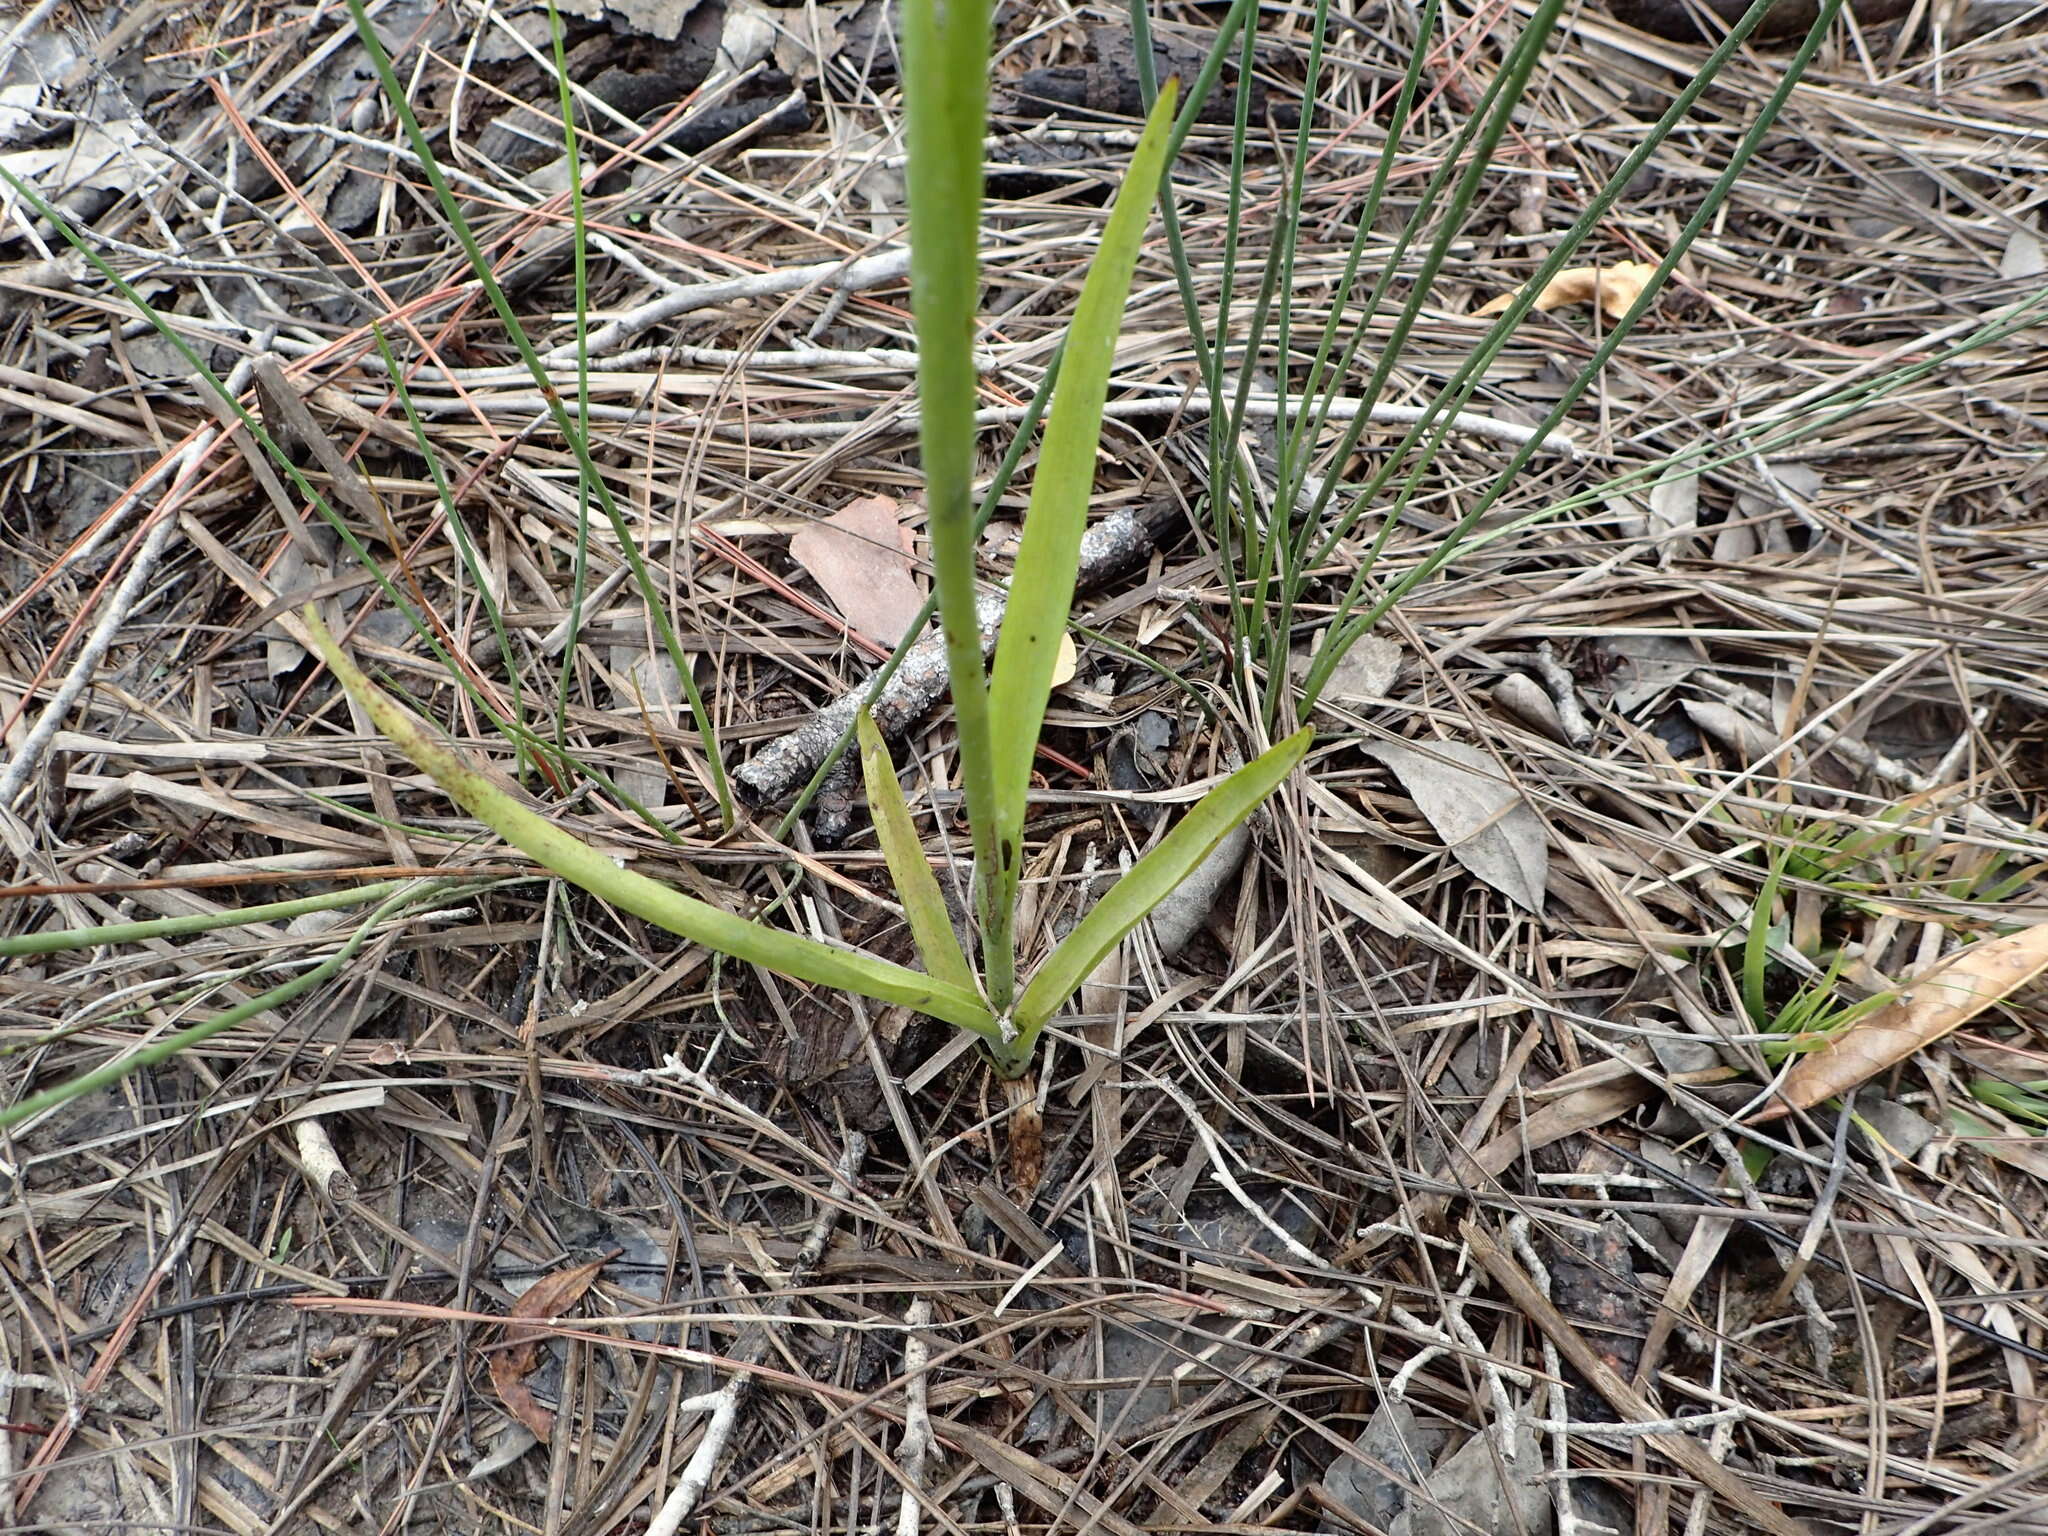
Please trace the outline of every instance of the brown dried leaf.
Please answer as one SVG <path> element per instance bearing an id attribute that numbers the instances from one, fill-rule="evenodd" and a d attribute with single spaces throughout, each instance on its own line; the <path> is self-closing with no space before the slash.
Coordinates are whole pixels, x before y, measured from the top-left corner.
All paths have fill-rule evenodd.
<path id="1" fill-rule="evenodd" d="M 524 1378 L 535 1368 L 546 1330 L 521 1324 L 519 1319 L 549 1319 L 562 1315 L 579 1301 L 604 1266 L 624 1250 L 619 1250 L 587 1263 L 544 1276 L 516 1299 L 503 1331 L 504 1347 L 492 1353 L 489 1369 L 492 1385 L 504 1406 L 542 1441 L 549 1439 L 553 1426 L 553 1413 L 539 1405 L 524 1385 Z"/>
<path id="2" fill-rule="evenodd" d="M 1476 876 L 1530 912 L 1542 912 L 1547 887 L 1548 853 L 1545 827 L 1516 784 L 1503 778 L 1500 766 L 1491 755 L 1467 743 L 1432 741 L 1418 747 L 1394 742 L 1372 744 L 1365 749 L 1391 770 L 1458 862 Z"/>
<path id="3" fill-rule="evenodd" d="M 1765 1121 L 1844 1093 L 1951 1032 L 1985 1008 L 2005 998 L 2048 968 L 2048 922 L 2014 934 L 1973 945 L 1906 986 L 1894 1002 L 1862 1019 L 1829 1045 L 1797 1062 L 1780 1089 L 1780 1100 L 1753 1118 Z"/>
<path id="4" fill-rule="evenodd" d="M 1605 267 L 1582 267 L 1566 269 L 1552 278 L 1533 303 L 1536 310 L 1548 311 L 1569 304 L 1591 302 L 1597 297 L 1606 316 L 1619 320 L 1637 300 L 1657 269 L 1654 263 L 1624 261 Z M 1517 295 L 1511 293 L 1498 296 L 1473 312 L 1473 318 L 1495 315 L 1508 310 Z"/>
<path id="5" fill-rule="evenodd" d="M 1078 649 L 1071 635 L 1063 633 L 1056 653 L 1050 687 L 1059 688 L 1071 682 L 1078 671 Z"/>
<path id="6" fill-rule="evenodd" d="M 1033 1074 L 1004 1084 L 1006 1098 L 1012 1111 L 1009 1122 L 1009 1160 L 1012 1187 L 1021 1201 L 1028 1204 L 1042 1178 L 1044 1165 L 1043 1116 L 1037 1102 L 1038 1077 Z"/>
<path id="7" fill-rule="evenodd" d="M 879 644 L 894 647 L 921 611 L 924 599 L 912 575 L 910 534 L 899 522 L 900 503 L 886 496 L 858 497 L 820 523 L 803 528 L 791 538 L 790 555 L 815 580 L 853 631 Z"/>
<path id="8" fill-rule="evenodd" d="M 1497 1135 L 1474 1152 L 1455 1154 L 1446 1174 L 1456 1182 L 1470 1182 L 1459 1177 L 1474 1166 L 1487 1177 L 1499 1177 L 1526 1155 L 1577 1133 L 1597 1127 L 1624 1114 L 1653 1096 L 1657 1090 L 1653 1082 L 1643 1076 L 1631 1075 L 1621 1080 L 1580 1088 L 1536 1109 L 1516 1126 Z"/>

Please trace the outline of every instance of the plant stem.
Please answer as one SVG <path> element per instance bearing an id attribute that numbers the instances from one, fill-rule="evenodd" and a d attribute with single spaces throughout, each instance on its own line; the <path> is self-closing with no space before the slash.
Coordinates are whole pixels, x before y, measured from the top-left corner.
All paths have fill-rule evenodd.
<path id="1" fill-rule="evenodd" d="M 978 244 L 983 175 L 981 144 L 986 121 L 990 15 L 984 0 L 909 1 L 903 6 L 912 299 L 919 343 L 920 442 L 938 604 L 955 712 L 961 785 L 968 811 L 975 864 L 975 898 L 981 941 L 981 973 L 989 1002 L 999 1017 L 1006 1015 L 1016 994 L 1014 914 L 999 897 L 1006 850 L 999 849 L 994 742 L 977 614 L 972 474 L 976 434 L 973 418 L 979 383 L 972 358 L 978 296 Z"/>

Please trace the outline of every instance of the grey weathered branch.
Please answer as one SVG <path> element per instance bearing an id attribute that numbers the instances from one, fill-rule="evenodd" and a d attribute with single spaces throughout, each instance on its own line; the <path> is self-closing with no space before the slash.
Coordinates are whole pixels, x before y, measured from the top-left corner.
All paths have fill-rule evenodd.
<path id="1" fill-rule="evenodd" d="M 782 268 L 682 286 L 662 294 L 591 333 L 585 344 L 586 355 L 603 355 L 664 321 L 693 310 L 747 298 L 791 292 L 821 284 L 848 292 L 883 285 L 902 279 L 909 271 L 908 248 L 896 248 L 861 258 Z M 555 349 L 543 360 L 552 367 L 574 366 L 579 352 L 574 345 Z"/>
<path id="2" fill-rule="evenodd" d="M 944 696 L 948 683 L 943 637 L 934 632 L 913 645 L 895 675 L 877 692 L 878 671 L 866 684 L 822 709 L 756 755 L 732 774 L 742 799 L 754 806 L 772 803 L 793 793 L 809 778 L 853 722 L 857 710 L 869 705 L 885 738 L 903 736 Z M 1143 560 L 1153 547 L 1153 533 L 1139 517 L 1120 511 L 1091 526 L 1082 540 L 1078 584 L 1083 588 L 1098 585 Z M 979 595 L 977 607 L 984 652 L 990 650 L 1006 603 L 1006 592 L 992 590 Z"/>

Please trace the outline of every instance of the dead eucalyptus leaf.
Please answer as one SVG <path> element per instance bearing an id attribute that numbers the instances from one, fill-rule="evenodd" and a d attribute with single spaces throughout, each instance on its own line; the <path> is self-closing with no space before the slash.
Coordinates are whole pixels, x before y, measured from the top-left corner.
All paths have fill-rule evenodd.
<path id="1" fill-rule="evenodd" d="M 1696 729 L 1733 752 L 1744 765 L 1759 761 L 1778 749 L 1778 737 L 1775 732 L 1726 704 L 1715 700 L 1680 700 L 1682 709 Z"/>
<path id="2" fill-rule="evenodd" d="M 1611 319 L 1621 319 L 1644 291 L 1657 268 L 1655 263 L 1625 261 L 1604 267 L 1591 266 L 1565 269 L 1549 281 L 1533 302 L 1536 310 L 1547 311 L 1570 304 L 1590 302 L 1597 298 L 1604 313 Z M 1474 319 L 1504 313 L 1518 296 L 1512 292 L 1497 297 L 1473 312 Z"/>
<path id="3" fill-rule="evenodd" d="M 1779 1100 L 1753 1118 L 1766 1121 L 1840 1095 L 1945 1036 L 1984 1009 L 2006 998 L 2048 968 L 2048 922 L 1971 946 L 1904 987 L 1896 1000 L 1856 1023 L 1832 1043 L 1797 1062 L 1782 1084 Z"/>
<path id="4" fill-rule="evenodd" d="M 2039 233 L 2029 225 L 2022 224 L 2014 227 L 2002 254 L 1998 270 L 2001 279 L 2009 280 L 2037 277 L 2048 271 L 2048 252 Z"/>
<path id="5" fill-rule="evenodd" d="M 1650 487 L 1646 497 L 1649 513 L 1646 530 L 1653 536 L 1661 539 L 1697 527 L 1700 482 L 1698 474 L 1673 473 L 1663 477 Z"/>
<path id="6" fill-rule="evenodd" d="M 856 498 L 824 521 L 801 529 L 790 540 L 790 555 L 815 580 L 853 631 L 878 644 L 893 647 L 920 613 L 924 600 L 911 573 L 909 533 L 898 521 L 900 503 L 886 496 Z"/>
<path id="7" fill-rule="evenodd" d="M 1635 1108 L 1656 1094 L 1656 1085 L 1645 1076 L 1631 1075 L 1621 1080 L 1583 1087 L 1537 1108 L 1517 1125 L 1498 1134 L 1475 1151 L 1454 1154 L 1448 1172 L 1458 1183 L 1457 1174 L 1473 1166 L 1489 1177 L 1499 1177 L 1532 1152 L 1570 1136 L 1603 1125 Z"/>
<path id="8" fill-rule="evenodd" d="M 503 1330 L 504 1347 L 491 1354 L 489 1372 L 493 1387 L 503 1405 L 542 1442 L 551 1437 L 554 1415 L 537 1403 L 523 1382 L 536 1366 L 546 1330 L 523 1324 L 518 1320 L 550 1319 L 561 1315 L 577 1304 L 604 1266 L 624 1250 L 617 1250 L 589 1263 L 545 1275 L 516 1299 Z"/>
<path id="9" fill-rule="evenodd" d="M 1356 705 L 1374 705 L 1388 698 L 1398 678 L 1405 652 L 1397 642 L 1374 633 L 1359 637 L 1333 667 L 1320 695 L 1320 701 Z M 1313 649 L 1291 655 L 1289 663 L 1290 673 L 1297 678 L 1306 677 L 1313 659 Z"/>
<path id="10" fill-rule="evenodd" d="M 1541 911 L 1547 887 L 1548 849 L 1543 824 L 1491 755 L 1469 744 L 1435 741 L 1422 748 L 1394 743 L 1374 743 L 1365 749 L 1393 772 L 1425 818 L 1466 870 L 1529 911 Z"/>

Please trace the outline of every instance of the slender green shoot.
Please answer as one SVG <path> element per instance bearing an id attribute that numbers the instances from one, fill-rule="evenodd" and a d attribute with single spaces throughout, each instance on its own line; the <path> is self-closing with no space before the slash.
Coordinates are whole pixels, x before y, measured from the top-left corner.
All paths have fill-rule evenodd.
<path id="1" fill-rule="evenodd" d="M 912 307 L 919 343 L 920 440 L 935 588 L 945 645 L 958 739 L 960 783 L 968 811 L 976 870 L 975 897 L 989 1002 L 1001 1015 L 1013 1001 L 1015 964 L 1012 914 L 994 903 L 993 871 L 999 868 L 996 759 L 977 605 L 972 489 L 978 383 L 973 356 L 978 300 L 978 259 L 990 30 L 990 8 L 980 0 L 905 0 L 902 9 Z"/>
<path id="2" fill-rule="evenodd" d="M 575 342 L 577 366 L 577 427 L 587 434 L 590 417 L 590 378 L 588 340 L 588 261 L 582 168 L 574 102 L 566 56 L 565 35 L 556 0 L 548 0 L 547 7 L 568 176 L 572 225 Z M 591 493 L 589 482 L 579 475 L 576 543 L 573 558 L 571 598 L 568 609 L 568 633 L 557 683 L 555 730 L 557 744 L 566 750 L 568 705 L 588 588 Z"/>
<path id="3" fill-rule="evenodd" d="M 166 1036 L 141 1049 L 116 1058 L 69 1081 L 23 1099 L 0 1110 L 0 1131 L 58 1108 L 78 1098 L 115 1084 L 132 1074 L 164 1062 L 245 1021 L 284 1004 L 331 979 L 349 963 L 374 931 L 394 913 L 433 894 L 445 881 L 405 881 L 402 888 L 391 892 L 335 953 L 319 965 L 286 982 L 206 1020 Z"/>
<path id="4" fill-rule="evenodd" d="M 287 922 L 306 914 L 339 909 L 379 899 L 417 882 L 385 881 L 294 899 L 211 913 L 102 925 L 81 929 L 36 932 L 0 940 L 0 959 L 61 952 L 73 949 L 140 943 L 258 923 Z"/>
<path id="5" fill-rule="evenodd" d="M 1303 682 L 1304 707 L 1311 705 L 1350 646 L 1407 593 L 1453 558 L 1476 526 L 1515 482 L 1548 434 L 1558 427 L 1653 305 L 1668 278 L 1732 192 L 1832 26 L 1843 0 L 1823 0 L 1820 12 L 1764 106 L 1626 314 L 1608 332 L 1541 423 L 1430 556 L 1385 589 L 1363 612 L 1355 611 L 1374 566 L 1373 556 L 1364 560 L 1339 608 L 1352 617 L 1331 627 Z M 1394 506 L 1384 509 L 1384 523 L 1373 553 L 1382 547 L 1449 433 L 1453 414 L 1461 407 L 1545 284 L 1564 266 L 1575 249 L 1769 11 L 1772 0 L 1755 0 L 1656 124 L 1580 216 L 1464 367 L 1431 404 L 1433 416 L 1416 425 L 1357 499 L 1360 510 L 1370 504 L 1412 445 L 1427 431 L 1431 440 L 1412 466 Z M 1326 551 L 1350 524 L 1346 518 L 1322 542 Z M 1317 517 L 1332 487 L 1327 483 L 1317 502 Z"/>
<path id="6" fill-rule="evenodd" d="M 317 650 L 346 689 L 365 706 L 382 733 L 431 776 L 464 809 L 557 874 L 615 906 L 709 948 L 789 976 L 913 1008 L 986 1036 L 998 1033 L 988 1008 L 972 992 L 876 957 L 845 950 L 743 918 L 622 867 L 621 863 L 522 806 L 511 792 L 446 744 L 363 674 L 309 609 L 305 617 Z"/>

